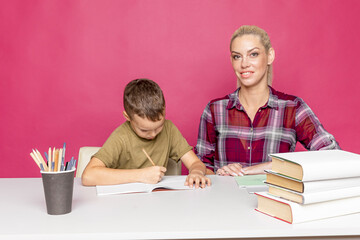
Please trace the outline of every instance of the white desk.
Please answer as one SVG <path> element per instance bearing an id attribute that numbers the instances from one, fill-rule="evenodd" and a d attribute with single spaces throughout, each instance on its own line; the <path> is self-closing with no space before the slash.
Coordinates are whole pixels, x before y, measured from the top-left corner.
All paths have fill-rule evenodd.
<path id="1" fill-rule="evenodd" d="M 247 193 L 246 189 L 239 189 L 233 178 L 227 177 L 212 176 L 213 186 L 209 188 L 194 191 L 190 190 L 120 195 L 97 196 L 95 187 L 83 187 L 77 177 L 75 181 L 73 203 L 73 210 L 70 214 L 54 216 L 47 214 L 41 178 L 30 178 L 14 179 L 6 178 L 0 179 L 1 196 L 0 201 L 0 239 L 128 239 L 175 239 L 226 238 L 248 238 L 255 239 L 259 238 L 278 239 L 284 237 L 298 239 L 305 239 L 310 236 L 316 236 L 320 239 L 334 239 L 331 237 L 348 236 L 341 239 L 360 238 L 360 214 L 356 214 L 324 220 L 292 225 L 265 215 L 254 210 L 257 204 L 256 196 Z"/>

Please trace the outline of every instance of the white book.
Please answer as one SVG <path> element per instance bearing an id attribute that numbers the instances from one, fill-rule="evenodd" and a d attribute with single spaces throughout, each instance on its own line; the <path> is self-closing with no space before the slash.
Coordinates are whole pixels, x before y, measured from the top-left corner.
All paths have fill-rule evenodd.
<path id="1" fill-rule="evenodd" d="M 264 170 L 267 174 L 265 183 L 267 183 L 285 188 L 302 193 L 318 191 L 330 190 L 334 189 L 351 187 L 360 186 L 360 177 L 342 178 L 324 180 L 310 181 L 301 181 L 297 179 L 286 176 L 282 174 L 279 174 L 271 170 Z"/>
<path id="2" fill-rule="evenodd" d="M 360 177 L 360 155 L 342 150 L 321 150 L 319 151 L 287 152 L 287 153 L 268 154 L 272 157 L 272 171 L 304 181 L 310 181 L 340 178 L 355 177 Z"/>
<path id="3" fill-rule="evenodd" d="M 177 190 L 185 190 L 194 189 L 184 185 L 187 175 L 181 175 L 179 176 L 164 176 L 161 181 L 155 184 L 137 183 L 130 183 L 114 185 L 96 185 L 97 195 L 123 194 L 128 193 L 148 193 L 158 189 Z"/>
<path id="4" fill-rule="evenodd" d="M 334 217 L 356 213 L 360 213 L 360 197 L 343 198 L 343 199 L 329 201 L 323 202 L 304 205 L 289 201 L 272 195 L 266 192 L 259 192 L 255 193 L 258 199 L 258 205 L 256 210 L 265 214 L 284 221 L 290 223 L 298 223 L 322 219 Z"/>
<path id="5" fill-rule="evenodd" d="M 268 192 L 273 195 L 279 197 L 296 202 L 302 204 L 309 204 L 327 201 L 340 199 L 345 198 L 360 196 L 360 185 L 351 187 L 340 188 L 320 191 L 316 191 L 301 193 L 284 188 L 271 184 L 267 184 L 269 188 Z"/>

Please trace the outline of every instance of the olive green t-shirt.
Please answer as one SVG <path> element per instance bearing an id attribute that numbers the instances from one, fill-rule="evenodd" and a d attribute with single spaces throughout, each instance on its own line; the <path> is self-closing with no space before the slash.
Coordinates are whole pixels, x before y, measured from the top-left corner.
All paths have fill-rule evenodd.
<path id="1" fill-rule="evenodd" d="M 167 167 L 169 157 L 170 158 L 177 161 L 186 153 L 192 149 L 175 125 L 169 120 L 165 120 L 163 129 L 154 139 L 150 140 L 139 137 L 132 128 L 129 121 L 127 121 L 114 130 L 102 147 L 94 156 L 102 161 L 106 166 L 106 167 L 118 169 L 138 169 L 152 166 L 151 162 L 150 162 L 142 150 L 143 147 L 157 166 L 162 166 Z"/>

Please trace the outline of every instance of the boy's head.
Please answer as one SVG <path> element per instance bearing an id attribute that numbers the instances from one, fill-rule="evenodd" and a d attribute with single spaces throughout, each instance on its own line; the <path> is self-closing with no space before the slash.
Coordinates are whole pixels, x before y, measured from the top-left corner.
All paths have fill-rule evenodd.
<path id="1" fill-rule="evenodd" d="M 132 127 L 139 137 L 150 139 L 155 138 L 158 133 L 161 132 L 164 123 L 165 107 L 165 100 L 161 89 L 158 84 L 151 80 L 147 79 L 137 79 L 128 83 L 124 91 L 124 115 L 126 119 L 130 121 Z"/>

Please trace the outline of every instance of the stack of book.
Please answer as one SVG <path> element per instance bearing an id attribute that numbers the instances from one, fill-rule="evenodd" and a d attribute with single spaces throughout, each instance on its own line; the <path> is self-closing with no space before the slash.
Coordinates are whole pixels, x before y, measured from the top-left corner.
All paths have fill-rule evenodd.
<path id="1" fill-rule="evenodd" d="M 256 210 L 289 223 L 297 223 L 356 213 L 360 212 L 360 155 L 342 150 L 322 150 L 320 151 L 312 151 L 269 154 L 272 158 L 272 169 L 267 171 L 266 179 L 266 183 L 269 187 L 268 192 L 257 192 L 258 204 Z"/>

